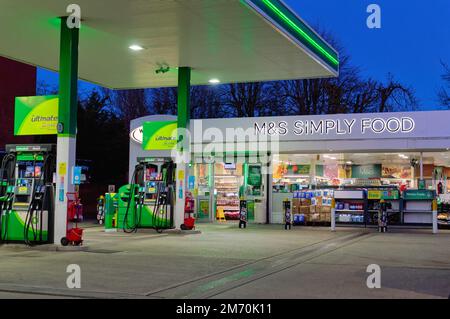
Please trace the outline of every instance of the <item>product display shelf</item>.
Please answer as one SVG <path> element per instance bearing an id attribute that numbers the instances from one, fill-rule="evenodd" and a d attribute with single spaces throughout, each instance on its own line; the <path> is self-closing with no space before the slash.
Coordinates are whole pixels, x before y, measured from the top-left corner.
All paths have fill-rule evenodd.
<path id="1" fill-rule="evenodd" d="M 240 177 L 233 175 L 216 175 L 214 183 L 217 194 L 216 199 L 216 210 L 217 208 L 216 216 L 221 211 L 223 211 L 227 219 L 235 219 L 240 210 L 239 187 Z"/>
<path id="2" fill-rule="evenodd" d="M 403 195 L 403 203 L 402 220 L 403 224 L 410 225 L 419 225 L 417 226 L 432 225 L 433 202 L 436 198 L 436 194 L 434 191 L 426 190 L 406 190 Z"/>
<path id="3" fill-rule="evenodd" d="M 293 223 L 296 226 L 327 226 L 331 224 L 331 207 L 333 190 L 327 189 L 320 190 L 303 190 L 294 192 L 294 197 L 292 201 Z"/>
<path id="4" fill-rule="evenodd" d="M 367 225 L 378 225 L 378 217 L 381 200 L 383 200 L 387 203 L 388 207 L 387 211 L 390 225 L 395 225 L 401 224 L 402 220 L 402 202 L 400 192 L 397 187 L 385 187 L 369 189 L 368 188 L 367 197 L 368 206 L 367 211 Z"/>
<path id="5" fill-rule="evenodd" d="M 335 208 L 335 216 L 337 225 L 355 225 L 367 227 L 367 195 L 365 190 L 334 190 Z"/>
<path id="6" fill-rule="evenodd" d="M 438 221 L 438 225 L 440 225 L 444 227 L 449 227 L 450 225 L 450 208 L 449 199 L 450 195 L 448 194 L 441 194 L 440 196 L 439 194 L 438 207 L 438 215 L 437 217 Z"/>

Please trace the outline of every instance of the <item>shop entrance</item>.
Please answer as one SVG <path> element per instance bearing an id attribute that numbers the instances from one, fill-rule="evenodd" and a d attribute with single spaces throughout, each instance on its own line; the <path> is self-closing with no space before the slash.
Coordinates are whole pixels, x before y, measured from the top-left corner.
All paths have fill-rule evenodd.
<path id="1" fill-rule="evenodd" d="M 198 193 L 197 196 L 197 220 L 200 222 L 230 222 L 239 220 L 240 200 L 243 199 L 247 201 L 248 221 L 258 223 L 266 223 L 266 217 L 267 195 L 266 179 L 263 174 L 263 165 L 258 163 L 254 164 L 250 163 L 228 163 L 218 162 L 210 164 L 196 164 L 193 168 L 194 177 L 197 182 L 196 188 Z"/>

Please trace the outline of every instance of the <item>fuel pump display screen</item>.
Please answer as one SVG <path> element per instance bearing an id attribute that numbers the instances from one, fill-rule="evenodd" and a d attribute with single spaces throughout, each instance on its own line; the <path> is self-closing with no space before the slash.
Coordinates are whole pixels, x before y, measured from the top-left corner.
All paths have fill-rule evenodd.
<path id="1" fill-rule="evenodd" d="M 25 195 L 29 194 L 29 190 L 31 189 L 32 185 L 32 180 L 30 179 L 18 179 L 17 184 L 17 190 L 19 195 Z"/>
<path id="2" fill-rule="evenodd" d="M 33 178 L 34 176 L 34 174 L 35 170 L 33 166 L 27 166 L 25 172 L 24 177 L 27 178 Z"/>
<path id="3" fill-rule="evenodd" d="M 41 176 L 42 170 L 42 166 L 38 165 L 37 164 L 34 168 L 34 177 L 36 178 L 40 178 Z"/>
<path id="4" fill-rule="evenodd" d="M 145 176 L 146 180 L 154 180 L 157 175 L 157 167 L 152 165 L 151 165 L 146 168 L 146 172 Z"/>
<path id="5" fill-rule="evenodd" d="M 19 178 L 39 178 L 41 177 L 42 167 L 43 163 L 23 162 L 18 164 L 18 172 Z"/>
<path id="6" fill-rule="evenodd" d="M 147 185 L 147 193 L 151 194 L 155 194 L 156 192 L 156 183 L 154 182 L 148 182 Z"/>

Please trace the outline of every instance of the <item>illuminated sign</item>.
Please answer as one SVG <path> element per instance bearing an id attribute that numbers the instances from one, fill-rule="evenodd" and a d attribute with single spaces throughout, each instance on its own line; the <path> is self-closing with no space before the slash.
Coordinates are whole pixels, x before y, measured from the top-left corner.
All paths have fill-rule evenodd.
<path id="1" fill-rule="evenodd" d="M 56 135 L 57 133 L 58 116 L 59 104 L 59 100 L 58 96 L 33 96 L 29 97 L 16 97 L 15 102 L 14 136 L 41 135 Z"/>
<path id="2" fill-rule="evenodd" d="M 387 119 L 379 118 L 343 119 L 300 120 L 293 121 L 290 126 L 287 121 L 272 121 L 260 123 L 254 123 L 254 129 L 256 135 L 282 136 L 287 135 L 291 132 L 296 136 L 323 135 L 346 135 L 359 134 L 363 135 L 368 134 L 380 134 L 384 133 L 393 134 L 404 134 L 414 132 L 416 125 L 414 119 L 407 117 L 392 117 Z"/>
<path id="3" fill-rule="evenodd" d="M 143 126 L 141 126 L 135 129 L 130 133 L 130 137 L 132 141 L 136 142 L 138 144 L 142 144 L 143 142 Z"/>
<path id="4" fill-rule="evenodd" d="M 177 121 L 162 121 L 158 122 L 148 122 L 144 123 L 143 130 L 143 142 L 142 144 L 143 150 L 152 151 L 160 151 L 171 150 L 175 148 L 178 140 L 177 135 Z"/>

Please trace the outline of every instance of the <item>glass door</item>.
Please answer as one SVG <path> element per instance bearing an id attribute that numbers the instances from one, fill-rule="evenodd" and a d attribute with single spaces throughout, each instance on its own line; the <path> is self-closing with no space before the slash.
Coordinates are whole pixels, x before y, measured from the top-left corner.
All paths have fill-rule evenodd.
<path id="1" fill-rule="evenodd" d="M 243 164 L 225 163 L 215 163 L 215 174 L 214 183 L 216 202 L 216 220 L 239 220 L 240 202 L 240 195 L 242 191 L 243 181 Z"/>
<path id="2" fill-rule="evenodd" d="M 197 182 L 197 194 L 196 217 L 199 222 L 207 222 L 211 220 L 212 205 L 211 204 L 211 193 L 212 183 L 213 177 L 212 164 L 196 164 L 195 169 L 195 178 Z"/>

